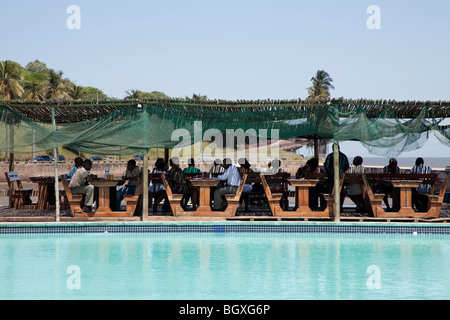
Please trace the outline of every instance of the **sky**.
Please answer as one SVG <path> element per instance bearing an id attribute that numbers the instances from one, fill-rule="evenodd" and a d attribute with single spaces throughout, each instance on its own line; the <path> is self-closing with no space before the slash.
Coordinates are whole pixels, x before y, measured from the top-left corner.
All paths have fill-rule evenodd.
<path id="1" fill-rule="evenodd" d="M 333 79 L 332 97 L 404 100 L 450 100 L 450 43 L 448 39 L 450 28 L 450 0 L 415 1 L 351 0 L 334 1 L 328 0 L 309 1 L 291 0 L 266 1 L 262 0 L 219 1 L 211 0 L 120 1 L 50 0 L 17 0 L 2 2 L 2 25 L 5 29 L 0 46 L 0 60 L 12 60 L 24 65 L 37 59 L 46 63 L 48 67 L 63 71 L 65 76 L 78 85 L 97 87 L 110 97 L 123 98 L 126 90 L 159 91 L 173 97 L 192 96 L 193 93 L 205 95 L 211 99 L 305 99 L 313 77 L 318 69 L 327 71 Z M 431 138 L 420 151 L 430 155 L 450 158 L 450 149 Z M 347 143 L 343 145 L 352 154 L 365 153 L 358 143 Z M 67 11 L 72 4 L 80 8 L 75 21 L 73 11 Z M 368 8 L 374 5 L 379 9 L 379 15 L 372 11 L 368 12 Z M 70 28 L 69 26 L 76 22 L 78 28 Z M 368 28 L 375 24 L 379 29 Z"/>

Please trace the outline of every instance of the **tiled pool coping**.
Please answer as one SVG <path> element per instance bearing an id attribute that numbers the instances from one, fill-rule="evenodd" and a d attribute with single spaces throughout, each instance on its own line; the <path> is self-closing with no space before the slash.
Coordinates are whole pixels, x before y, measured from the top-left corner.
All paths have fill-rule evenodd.
<path id="1" fill-rule="evenodd" d="M 102 222 L 26 223 L 0 223 L 0 235 L 11 234 L 53 234 L 102 233 L 172 233 L 228 233 L 243 232 L 266 233 L 335 233 L 358 234 L 416 234 L 439 235 L 450 235 L 450 224 L 396 223 L 358 223 L 314 222 L 254 222 L 232 221 L 221 222 L 213 221 L 192 222 L 188 221 L 166 221 L 164 222 Z"/>

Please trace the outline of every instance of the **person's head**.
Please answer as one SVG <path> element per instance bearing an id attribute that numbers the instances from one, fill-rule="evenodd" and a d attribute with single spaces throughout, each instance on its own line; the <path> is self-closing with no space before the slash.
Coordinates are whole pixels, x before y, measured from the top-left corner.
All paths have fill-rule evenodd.
<path id="1" fill-rule="evenodd" d="M 281 166 L 281 161 L 279 159 L 275 159 L 271 161 L 271 166 L 275 169 L 279 169 Z"/>
<path id="2" fill-rule="evenodd" d="M 418 159 L 417 157 L 415 164 L 416 166 L 423 165 L 424 163 L 424 162 L 423 158 L 419 157 Z"/>
<path id="3" fill-rule="evenodd" d="M 127 169 L 131 171 L 132 170 L 136 167 L 136 161 L 133 159 L 132 159 L 128 161 L 127 164 Z"/>
<path id="4" fill-rule="evenodd" d="M 318 160 L 317 158 L 313 157 L 308 160 L 306 164 L 312 169 L 315 170 L 318 166 L 319 165 Z"/>
<path id="5" fill-rule="evenodd" d="M 353 165 L 357 166 L 362 165 L 363 161 L 362 157 L 360 156 L 356 156 L 353 161 Z"/>
<path id="6" fill-rule="evenodd" d="M 190 167 L 194 167 L 195 165 L 195 163 L 194 158 L 190 158 L 189 160 L 188 158 L 188 166 Z"/>
<path id="7" fill-rule="evenodd" d="M 92 161 L 88 159 L 85 159 L 83 162 L 82 167 L 83 165 L 83 168 L 89 171 L 92 167 Z"/>
<path id="8" fill-rule="evenodd" d="M 83 163 L 83 159 L 81 157 L 77 157 L 74 159 L 74 163 L 75 167 L 79 168 L 80 167 L 81 167 Z"/>
<path id="9" fill-rule="evenodd" d="M 176 169 L 179 168 L 179 158 L 177 157 L 173 157 L 169 160 L 170 164 L 171 167 Z"/>
<path id="10" fill-rule="evenodd" d="M 223 161 L 223 162 L 222 166 L 226 169 L 232 165 L 232 160 L 229 158 L 225 158 Z"/>
<path id="11" fill-rule="evenodd" d="M 216 159 L 215 158 L 214 163 L 215 166 L 220 165 L 222 164 L 222 160 L 218 159 Z"/>
<path id="12" fill-rule="evenodd" d="M 394 158 L 390 158 L 389 162 L 389 166 L 393 167 L 397 167 L 397 160 Z"/>
<path id="13" fill-rule="evenodd" d="M 163 158 L 158 158 L 155 163 L 155 168 L 156 168 L 161 171 L 164 171 L 166 166 L 165 161 Z"/>
<path id="14" fill-rule="evenodd" d="M 241 167 L 247 169 L 251 167 L 251 165 L 246 158 L 242 158 L 238 160 L 238 162 L 240 166 Z"/>

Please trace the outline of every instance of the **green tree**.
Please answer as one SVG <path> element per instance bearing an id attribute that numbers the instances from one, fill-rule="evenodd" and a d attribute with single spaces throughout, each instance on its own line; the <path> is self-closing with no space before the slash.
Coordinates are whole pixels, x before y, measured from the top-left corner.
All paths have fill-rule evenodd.
<path id="1" fill-rule="evenodd" d="M 73 85 L 69 90 L 68 94 L 71 99 L 75 100 L 79 100 L 83 99 L 86 95 L 86 93 L 85 89 L 81 86 Z"/>
<path id="2" fill-rule="evenodd" d="M 48 73 L 49 71 L 49 70 L 46 65 L 46 64 L 38 60 L 33 61 L 35 62 L 30 62 L 26 65 L 25 69 L 30 72 L 35 73 L 33 72 Z"/>
<path id="3" fill-rule="evenodd" d="M 308 96 L 307 100 L 314 101 L 326 101 L 330 99 L 330 89 L 334 89 L 334 86 L 330 83 L 334 81 L 333 80 L 328 73 L 323 70 L 319 70 L 314 77 L 311 78 L 312 83 L 311 87 L 307 88 L 308 92 Z"/>
<path id="4" fill-rule="evenodd" d="M 142 99 L 143 97 L 143 92 L 139 90 L 128 90 L 124 92 L 128 95 L 124 98 L 127 99 Z"/>
<path id="5" fill-rule="evenodd" d="M 18 83 L 21 79 L 20 71 L 19 69 L 19 65 L 11 61 L 0 61 L 0 91 L 2 94 L 4 100 L 13 100 L 17 97 L 21 97 L 23 95 L 24 91 L 23 87 Z"/>
<path id="6" fill-rule="evenodd" d="M 60 71 L 56 72 L 52 69 L 50 69 L 49 72 L 48 84 L 46 87 L 45 99 L 56 99 L 56 100 L 60 99 L 69 98 L 69 95 L 66 90 L 67 88 L 67 82 L 69 82 L 62 78 L 64 72 Z"/>

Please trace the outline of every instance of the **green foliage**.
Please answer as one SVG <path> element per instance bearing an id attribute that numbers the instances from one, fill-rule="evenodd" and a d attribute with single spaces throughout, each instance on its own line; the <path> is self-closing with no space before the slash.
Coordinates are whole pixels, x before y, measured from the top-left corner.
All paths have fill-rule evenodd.
<path id="1" fill-rule="evenodd" d="M 0 61 L 0 100 L 14 100 L 37 101 L 66 99 L 73 100 L 107 100 L 112 99 L 101 90 L 97 88 L 89 86 L 78 86 L 71 80 L 63 77 L 63 72 L 54 70 L 41 61 L 36 60 L 28 63 L 24 68 L 18 63 L 11 61 Z M 166 99 L 170 97 L 159 91 L 146 92 L 138 90 L 126 91 L 127 95 L 126 99 Z"/>

